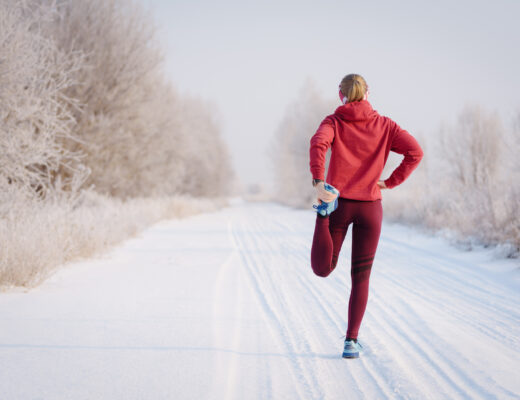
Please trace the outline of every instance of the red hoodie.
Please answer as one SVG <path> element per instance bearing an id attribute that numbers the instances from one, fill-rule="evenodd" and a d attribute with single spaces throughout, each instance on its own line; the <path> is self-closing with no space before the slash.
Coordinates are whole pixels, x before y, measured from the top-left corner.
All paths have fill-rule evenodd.
<path id="1" fill-rule="evenodd" d="M 334 113 L 326 117 L 321 123 L 317 131 L 310 140 L 310 170 L 314 179 L 324 180 L 326 150 L 332 146 L 326 182 L 337 188 L 342 198 L 361 200 L 376 200 L 382 198 L 380 189 L 376 182 L 379 180 L 390 151 L 403 154 L 404 158 L 400 164 L 384 182 L 388 188 L 393 188 L 403 182 L 418 165 L 423 156 L 423 152 L 415 138 L 389 118 L 381 115 L 373 108 L 367 100 L 363 100 L 347 103 L 337 108 Z"/>

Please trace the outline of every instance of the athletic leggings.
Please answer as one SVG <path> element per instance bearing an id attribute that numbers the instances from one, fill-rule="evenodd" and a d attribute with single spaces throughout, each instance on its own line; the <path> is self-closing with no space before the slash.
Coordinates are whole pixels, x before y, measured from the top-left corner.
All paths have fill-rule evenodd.
<path id="1" fill-rule="evenodd" d="M 369 288 L 369 278 L 380 235 L 383 213 L 381 200 L 367 201 L 349 199 L 338 197 L 338 208 L 327 217 L 316 216 L 316 222 L 311 252 L 311 265 L 315 274 L 321 277 L 326 277 L 333 271 L 336 266 L 341 248 L 349 225 L 353 222 L 351 264 L 351 289 L 348 312 L 348 326 L 346 334 L 348 338 L 357 339 L 360 326 L 367 304 Z"/>

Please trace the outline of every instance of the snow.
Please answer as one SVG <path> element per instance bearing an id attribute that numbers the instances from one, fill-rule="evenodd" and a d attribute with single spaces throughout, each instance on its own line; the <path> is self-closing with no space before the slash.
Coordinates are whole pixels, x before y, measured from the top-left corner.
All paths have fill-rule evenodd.
<path id="1" fill-rule="evenodd" d="M 519 268 L 516 260 L 497 260 L 488 248 L 465 252 L 450 245 L 446 240 L 419 232 L 412 228 L 385 222 L 371 275 L 368 303 L 358 340 L 365 347 L 359 359 L 340 358 L 347 321 L 351 227 L 345 241 L 336 271 L 325 279 L 313 275 L 310 265 L 310 252 L 315 216 L 314 210 L 295 210 L 273 203 L 250 203 L 235 199 L 230 206 L 215 212 L 158 223 L 99 259 L 73 263 L 60 269 L 39 287 L 27 291 L 17 290 L 0 293 L 0 399 L 408 399 L 512 399 L 520 397 L 520 347 Z"/>

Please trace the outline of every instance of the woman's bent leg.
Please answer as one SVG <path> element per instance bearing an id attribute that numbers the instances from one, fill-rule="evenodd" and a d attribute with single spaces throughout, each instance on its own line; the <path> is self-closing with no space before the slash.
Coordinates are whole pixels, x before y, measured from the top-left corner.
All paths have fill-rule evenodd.
<path id="1" fill-rule="evenodd" d="M 311 252 L 311 265 L 315 274 L 322 277 L 327 277 L 336 267 L 341 247 L 347 232 L 348 224 L 346 221 L 346 208 L 345 210 L 343 199 L 339 199 L 340 201 L 337 209 L 328 217 L 324 217 L 316 216 L 316 221 Z"/>
<path id="2" fill-rule="evenodd" d="M 316 216 L 316 221 L 311 252 L 311 265 L 315 274 L 322 277 L 328 276 L 332 271 L 334 267 L 332 267 L 332 256 L 333 244 L 329 229 L 329 217 L 322 217 Z"/>
<path id="3" fill-rule="evenodd" d="M 352 284 L 349 302 L 347 338 L 357 338 L 368 300 L 369 286 L 369 281 L 371 269 L 376 252 L 380 235 L 383 213 L 381 200 L 377 200 L 372 202 L 360 203 L 353 226 L 351 269 L 351 280 Z"/>

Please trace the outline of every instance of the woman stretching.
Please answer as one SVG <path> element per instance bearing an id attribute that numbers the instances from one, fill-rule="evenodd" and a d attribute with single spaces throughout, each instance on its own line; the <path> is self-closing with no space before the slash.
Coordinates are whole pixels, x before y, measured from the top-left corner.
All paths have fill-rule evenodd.
<path id="1" fill-rule="evenodd" d="M 381 189 L 392 188 L 403 182 L 418 165 L 423 156 L 423 151 L 414 137 L 388 117 L 378 114 L 368 101 L 368 87 L 363 77 L 357 74 L 349 74 L 343 78 L 339 87 L 339 97 L 343 104 L 323 120 L 310 141 L 310 169 L 319 205 L 315 205 L 317 212 L 311 254 L 311 266 L 317 276 L 326 277 L 334 270 L 348 227 L 352 222 L 351 287 L 348 311 L 348 323 L 343 354 L 343 358 L 357 358 L 362 347 L 357 339 L 368 298 L 370 274 L 380 235 L 383 215 Z M 405 155 L 402 161 L 387 180 L 379 180 L 390 151 Z M 324 180 L 326 151 L 331 147 L 331 155 L 326 180 Z"/>

